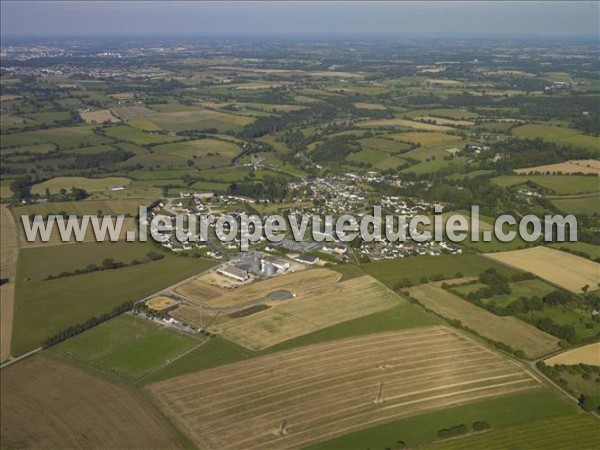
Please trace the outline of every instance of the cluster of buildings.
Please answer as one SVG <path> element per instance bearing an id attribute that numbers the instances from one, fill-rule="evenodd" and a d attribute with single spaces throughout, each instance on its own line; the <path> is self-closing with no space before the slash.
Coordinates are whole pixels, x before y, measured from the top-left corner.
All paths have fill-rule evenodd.
<path id="1" fill-rule="evenodd" d="M 217 267 L 216 272 L 221 275 L 240 282 L 244 282 L 249 280 L 254 277 L 271 277 L 280 274 L 286 273 L 291 270 L 291 263 L 282 258 L 277 257 L 259 252 L 249 252 Z"/>
<path id="2" fill-rule="evenodd" d="M 403 242 L 393 243 L 385 241 L 381 242 L 362 243 L 359 250 L 361 256 L 366 257 L 370 260 L 392 259 L 426 255 L 437 256 L 444 254 L 462 254 L 462 249 L 456 245 L 445 242 L 433 242 L 433 241 L 421 243 L 411 242 Z"/>

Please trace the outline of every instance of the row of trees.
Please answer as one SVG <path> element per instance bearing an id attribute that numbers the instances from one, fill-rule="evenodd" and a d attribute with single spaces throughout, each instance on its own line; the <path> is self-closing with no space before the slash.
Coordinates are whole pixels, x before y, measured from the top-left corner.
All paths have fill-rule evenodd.
<path id="1" fill-rule="evenodd" d="M 133 304 L 132 302 L 126 302 L 116 307 L 111 311 L 98 316 L 94 316 L 87 320 L 83 323 L 74 325 L 62 330 L 45 340 L 41 348 L 46 349 L 83 332 L 100 324 L 126 312 L 132 308 Z"/>

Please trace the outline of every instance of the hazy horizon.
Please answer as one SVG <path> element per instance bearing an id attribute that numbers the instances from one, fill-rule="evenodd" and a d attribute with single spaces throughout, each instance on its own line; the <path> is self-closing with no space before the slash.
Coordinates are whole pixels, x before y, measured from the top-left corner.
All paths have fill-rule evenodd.
<path id="1" fill-rule="evenodd" d="M 136 36 L 230 35 L 235 36 L 251 35 L 255 36 L 284 35 L 310 36 L 343 35 L 428 35 L 542 37 L 569 38 L 597 38 L 600 31 L 598 2 L 342 2 L 256 2 L 252 1 L 236 2 L 129 2 L 1 1 L 1 32 L 3 38 L 35 37 Z"/>

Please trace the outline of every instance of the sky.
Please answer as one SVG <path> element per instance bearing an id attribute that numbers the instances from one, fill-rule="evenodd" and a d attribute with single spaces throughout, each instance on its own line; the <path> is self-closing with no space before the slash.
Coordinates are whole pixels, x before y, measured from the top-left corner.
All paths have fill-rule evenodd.
<path id="1" fill-rule="evenodd" d="M 312 35 L 335 34 L 412 34 L 535 35 L 559 37 L 598 36 L 600 19 L 599 2 L 547 1 L 480 2 L 414 1 L 390 2 L 362 1 L 301 2 L 277 0 L 264 2 L 246 1 L 231 2 L 227 1 L 18 1 L 2 0 L 0 4 L 1 13 L 0 30 L 3 37 L 17 36 L 154 35 L 198 34 L 265 35 L 300 34 Z"/>

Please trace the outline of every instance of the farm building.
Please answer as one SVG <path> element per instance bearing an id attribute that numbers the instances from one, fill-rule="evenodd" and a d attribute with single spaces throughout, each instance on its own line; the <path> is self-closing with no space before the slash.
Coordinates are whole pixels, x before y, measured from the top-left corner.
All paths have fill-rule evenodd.
<path id="1" fill-rule="evenodd" d="M 226 267 L 221 267 L 217 269 L 217 273 L 227 277 L 232 278 L 239 281 L 246 281 L 249 277 L 248 271 L 234 266 L 224 266 Z"/>

